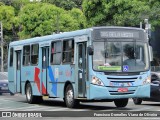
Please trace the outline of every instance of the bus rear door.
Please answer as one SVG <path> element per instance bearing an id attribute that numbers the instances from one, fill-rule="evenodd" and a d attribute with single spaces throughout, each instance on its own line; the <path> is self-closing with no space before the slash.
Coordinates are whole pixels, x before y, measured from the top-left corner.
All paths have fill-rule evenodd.
<path id="1" fill-rule="evenodd" d="M 16 82 L 15 80 L 16 84 L 15 83 L 16 86 L 16 91 L 14 92 L 21 92 L 21 50 L 14 51 L 16 52 Z"/>
<path id="2" fill-rule="evenodd" d="M 42 47 L 42 80 L 41 84 L 42 92 L 43 95 L 47 95 L 48 94 L 47 91 L 47 85 L 48 73 L 48 69 L 47 69 L 49 65 L 49 47 L 45 46 L 46 47 Z"/>

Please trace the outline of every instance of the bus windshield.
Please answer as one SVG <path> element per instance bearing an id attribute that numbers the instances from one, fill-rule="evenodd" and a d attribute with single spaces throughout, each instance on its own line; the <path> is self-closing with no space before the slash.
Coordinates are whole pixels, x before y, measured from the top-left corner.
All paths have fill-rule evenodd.
<path id="1" fill-rule="evenodd" d="M 93 42 L 94 47 L 93 64 L 93 69 L 98 71 L 115 72 L 132 72 L 145 71 L 149 69 L 149 59 L 147 43 L 134 41 L 133 43 L 133 39 L 131 42 L 121 42 L 123 41 L 119 39 L 119 41 L 111 40 L 113 41 L 105 41 Z"/>

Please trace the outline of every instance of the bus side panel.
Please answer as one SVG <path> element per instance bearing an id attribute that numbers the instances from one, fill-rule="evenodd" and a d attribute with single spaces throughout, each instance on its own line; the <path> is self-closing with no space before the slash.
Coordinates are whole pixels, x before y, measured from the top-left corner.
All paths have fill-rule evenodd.
<path id="1" fill-rule="evenodd" d="M 71 68 L 71 65 L 55 65 L 53 66 L 49 66 L 49 72 L 48 87 L 48 92 L 50 95 L 50 97 L 58 97 L 63 98 L 64 96 L 64 90 L 63 92 L 65 84 L 67 81 L 73 84 L 75 82 L 74 77 L 74 69 L 73 65 Z"/>
<path id="2" fill-rule="evenodd" d="M 26 81 L 29 81 L 32 87 L 33 96 L 34 95 L 41 95 L 41 89 L 40 82 L 41 84 L 40 74 L 41 76 L 40 72 L 40 68 L 39 68 L 35 66 L 23 66 L 22 69 L 21 79 L 22 81 L 22 90 L 25 90 L 25 87 Z M 22 93 L 24 94 L 26 92 L 23 91 Z"/>
<path id="3" fill-rule="evenodd" d="M 9 67 L 8 72 L 8 79 L 9 85 L 8 83 L 9 90 L 13 93 L 15 93 L 16 92 L 15 87 L 15 77 L 16 77 L 14 73 L 15 73 L 14 67 Z"/>

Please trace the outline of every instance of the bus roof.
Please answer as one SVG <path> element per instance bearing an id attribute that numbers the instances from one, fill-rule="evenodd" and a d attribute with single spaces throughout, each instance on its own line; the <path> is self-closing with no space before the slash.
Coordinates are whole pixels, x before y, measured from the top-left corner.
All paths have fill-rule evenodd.
<path id="1" fill-rule="evenodd" d="M 89 32 L 95 29 L 99 29 L 108 28 L 112 29 L 110 28 L 117 29 L 121 29 L 132 30 L 130 29 L 134 30 L 132 29 L 137 30 L 144 30 L 140 28 L 131 27 L 127 27 L 113 26 L 103 26 L 101 27 L 94 27 L 85 29 L 79 30 L 68 32 L 67 32 L 56 34 L 49 35 L 37 37 L 25 39 L 23 40 L 14 41 L 10 43 L 10 46 L 25 45 L 23 44 L 35 43 L 44 41 L 53 40 L 61 39 L 66 38 L 66 39 L 69 38 L 77 36 L 85 35 L 91 33 Z"/>

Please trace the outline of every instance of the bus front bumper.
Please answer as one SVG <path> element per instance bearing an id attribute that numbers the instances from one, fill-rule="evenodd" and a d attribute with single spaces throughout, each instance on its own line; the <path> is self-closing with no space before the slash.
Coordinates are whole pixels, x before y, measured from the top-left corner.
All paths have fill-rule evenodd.
<path id="1" fill-rule="evenodd" d="M 129 91 L 122 92 L 118 92 L 118 89 L 120 88 L 116 87 L 118 88 L 114 87 L 107 87 L 99 86 L 91 84 L 90 85 L 90 94 L 89 99 L 91 100 L 96 99 L 94 100 L 107 99 L 114 99 L 129 98 L 146 98 L 150 97 L 150 85 L 148 84 L 142 86 L 130 87 L 122 87 L 124 88 L 128 90 Z"/>

